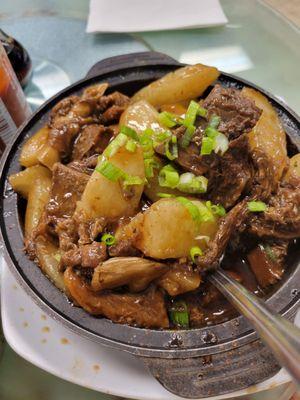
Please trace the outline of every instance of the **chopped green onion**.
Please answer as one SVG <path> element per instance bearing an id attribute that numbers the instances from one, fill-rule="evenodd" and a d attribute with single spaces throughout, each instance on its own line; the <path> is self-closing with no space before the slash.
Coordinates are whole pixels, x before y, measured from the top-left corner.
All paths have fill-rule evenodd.
<path id="1" fill-rule="evenodd" d="M 170 140 L 165 144 L 165 154 L 168 159 L 172 161 L 178 157 L 178 153 L 177 138 L 175 135 L 172 135 Z"/>
<path id="2" fill-rule="evenodd" d="M 200 107 L 198 103 L 193 100 L 192 100 L 189 105 L 183 121 L 183 125 L 187 127 L 194 125 L 198 111 Z"/>
<path id="3" fill-rule="evenodd" d="M 55 253 L 57 254 L 53 254 L 55 255 L 53 256 L 56 261 L 59 262 L 61 261 L 61 254 L 59 253 Z"/>
<path id="4" fill-rule="evenodd" d="M 157 196 L 163 198 L 174 198 L 175 196 L 176 195 L 165 193 L 157 193 Z"/>
<path id="5" fill-rule="evenodd" d="M 145 183 L 145 181 L 143 179 L 137 176 L 131 176 L 126 174 L 125 179 L 124 177 L 123 184 L 126 189 L 128 187 L 126 186 L 141 185 Z"/>
<path id="6" fill-rule="evenodd" d="M 160 165 L 159 164 L 154 158 L 146 158 L 148 159 L 144 159 L 145 173 L 146 178 L 152 178 L 154 175 L 154 168 L 157 169 L 158 169 Z"/>
<path id="7" fill-rule="evenodd" d="M 215 146 L 214 151 L 216 154 L 219 153 L 222 155 L 228 150 L 229 144 L 228 138 L 223 134 L 219 132 L 215 139 Z"/>
<path id="8" fill-rule="evenodd" d="M 277 257 L 272 248 L 268 245 L 264 246 L 262 246 L 265 252 L 269 259 L 273 262 L 277 262 Z"/>
<path id="9" fill-rule="evenodd" d="M 153 142 L 151 134 L 149 131 L 150 130 L 145 130 L 140 136 L 139 140 L 140 144 L 142 147 L 144 158 L 149 158 L 153 156 L 154 152 L 153 146 Z"/>
<path id="10" fill-rule="evenodd" d="M 219 204 L 215 205 L 212 205 L 211 201 L 207 201 L 206 203 L 206 207 L 210 210 L 211 210 L 213 214 L 215 214 L 219 216 L 223 216 L 226 215 L 226 211 L 224 207 L 223 206 Z"/>
<path id="11" fill-rule="evenodd" d="M 190 249 L 190 256 L 193 262 L 194 264 L 195 262 L 195 257 L 201 256 L 203 253 L 199 246 L 195 246 Z"/>
<path id="12" fill-rule="evenodd" d="M 163 131 L 165 132 L 160 132 L 156 134 L 155 135 L 155 139 L 160 142 L 162 142 L 166 140 L 167 139 L 171 138 L 172 134 L 170 131 Z"/>
<path id="13" fill-rule="evenodd" d="M 264 202 L 260 201 L 251 201 L 247 203 L 248 207 L 248 210 L 252 212 L 262 212 L 266 211 L 267 207 L 267 206 Z"/>
<path id="14" fill-rule="evenodd" d="M 203 155 L 210 155 L 214 149 L 215 144 L 215 140 L 209 137 L 203 137 L 202 141 L 200 154 Z"/>
<path id="15" fill-rule="evenodd" d="M 96 167 L 95 170 L 100 173 L 106 178 L 111 181 L 115 182 L 121 179 L 123 181 L 123 185 L 126 187 L 132 185 L 140 185 L 144 183 L 143 179 L 137 176 L 132 176 L 126 173 L 114 165 L 110 162 L 106 160 L 105 160 Z"/>
<path id="16" fill-rule="evenodd" d="M 187 148 L 189 145 L 194 135 L 196 129 L 195 126 L 191 125 L 189 126 L 188 126 L 181 140 L 181 144 L 180 142 L 182 148 Z"/>
<path id="17" fill-rule="evenodd" d="M 165 126 L 169 128 L 171 128 L 177 125 L 177 123 L 174 117 L 174 115 L 168 112 L 165 111 L 160 113 L 158 118 L 160 123 Z"/>
<path id="18" fill-rule="evenodd" d="M 218 128 L 219 124 L 220 124 L 221 118 L 218 116 L 214 114 L 215 115 L 212 115 L 209 122 L 209 126 L 213 128 Z"/>
<path id="19" fill-rule="evenodd" d="M 95 170 L 103 175 L 103 176 L 111 181 L 117 181 L 122 178 L 124 178 L 125 174 L 122 170 L 117 167 L 110 162 L 108 161 L 104 161 L 96 167 Z"/>
<path id="20" fill-rule="evenodd" d="M 187 304 L 183 301 L 174 301 L 169 311 L 170 318 L 173 323 L 177 326 L 181 328 L 189 328 L 189 316 Z"/>
<path id="21" fill-rule="evenodd" d="M 176 200 L 186 207 L 192 217 L 192 219 L 198 222 L 199 220 L 200 222 L 200 215 L 199 208 L 193 203 L 188 199 L 184 197 L 178 196 L 180 197 L 176 197 Z"/>
<path id="22" fill-rule="evenodd" d="M 207 137 L 208 135 L 208 137 L 213 139 L 217 137 L 219 134 L 218 130 L 215 129 L 215 128 L 208 126 L 205 130 L 204 132 Z"/>
<path id="23" fill-rule="evenodd" d="M 136 131 L 133 129 L 127 126 L 122 125 L 120 129 L 120 133 L 121 133 L 135 140 L 135 141 L 139 141 L 139 137 Z"/>
<path id="24" fill-rule="evenodd" d="M 103 153 L 104 156 L 108 158 L 112 157 L 119 149 L 120 147 L 124 146 L 127 142 L 128 138 L 125 134 L 121 133 L 117 135 L 115 139 L 112 140 L 106 148 Z"/>
<path id="25" fill-rule="evenodd" d="M 198 209 L 199 215 L 199 220 L 202 222 L 214 221 L 215 219 L 215 218 L 212 212 L 209 207 L 200 202 L 197 202 Z"/>
<path id="26" fill-rule="evenodd" d="M 203 176 L 196 176 L 192 173 L 188 172 L 181 175 L 180 176 L 179 182 L 177 186 L 177 189 L 183 192 L 188 193 L 205 193 L 207 190 L 208 179 Z"/>
<path id="27" fill-rule="evenodd" d="M 126 150 L 128 150 L 130 152 L 135 152 L 136 150 L 137 145 L 136 142 L 133 141 L 135 140 L 129 139 L 126 144 L 125 146 Z"/>
<path id="28" fill-rule="evenodd" d="M 208 111 L 204 108 L 199 105 L 198 112 L 197 110 L 197 115 L 198 115 L 205 118 L 207 115 Z"/>
<path id="29" fill-rule="evenodd" d="M 116 243 L 116 237 L 111 234 L 103 234 L 101 238 L 101 242 L 103 242 L 108 246 L 110 246 Z"/>
<path id="30" fill-rule="evenodd" d="M 174 167 L 170 164 L 168 164 L 161 169 L 158 176 L 159 184 L 162 187 L 176 188 L 179 182 L 179 174 Z"/>

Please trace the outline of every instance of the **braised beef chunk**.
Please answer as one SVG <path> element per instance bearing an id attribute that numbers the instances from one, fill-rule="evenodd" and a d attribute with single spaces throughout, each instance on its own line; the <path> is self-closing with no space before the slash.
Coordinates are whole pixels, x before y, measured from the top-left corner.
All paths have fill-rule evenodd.
<path id="1" fill-rule="evenodd" d="M 250 266 L 259 284 L 263 289 L 275 283 L 280 280 L 284 272 L 284 261 L 287 253 L 289 242 L 281 240 L 275 241 L 266 241 L 260 244 L 251 251 L 247 256 Z"/>
<path id="2" fill-rule="evenodd" d="M 129 103 L 129 98 L 125 95 L 119 92 L 116 91 L 106 96 L 102 96 L 99 100 L 97 106 L 97 111 L 103 113 L 111 107 L 114 106 L 126 107 Z"/>
<path id="3" fill-rule="evenodd" d="M 239 90 L 232 88 L 226 88 L 216 84 L 203 103 L 203 107 L 207 109 L 209 113 L 209 116 L 215 114 L 221 117 L 221 121 L 218 130 L 226 135 L 230 139 L 236 138 L 241 134 L 250 131 L 256 124 L 261 114 L 261 110 L 255 105 L 254 101 L 242 95 Z"/>
<path id="4" fill-rule="evenodd" d="M 186 130 L 185 126 L 181 126 L 172 131 L 177 137 L 177 142 L 179 143 L 178 150 L 178 157 L 173 161 L 180 166 L 186 171 L 192 172 L 196 175 L 202 175 L 206 173 L 210 168 L 213 168 L 217 161 L 217 156 L 213 153 L 207 156 L 201 156 L 200 154 L 201 144 L 203 136 L 203 131 L 202 127 L 198 127 L 196 130 L 192 140 L 187 148 L 183 148 L 180 144 L 183 136 Z M 165 155 L 166 151 L 164 142 L 154 148 L 156 152 L 161 155 Z"/>
<path id="5" fill-rule="evenodd" d="M 230 211 L 226 216 L 221 218 L 218 230 L 213 240 L 208 243 L 208 248 L 203 256 L 197 258 L 197 265 L 200 270 L 207 270 L 215 268 L 218 264 L 221 258 L 230 239 L 234 232 L 238 231 L 245 222 L 249 212 L 248 213 L 247 201 L 243 200 L 234 207 Z"/>
<path id="6" fill-rule="evenodd" d="M 118 242 L 117 244 L 110 246 L 109 251 L 109 255 L 112 257 L 123 257 L 132 256 L 132 257 L 140 255 L 140 251 L 136 249 L 133 245 L 131 240 L 127 239 L 123 239 L 123 240 Z"/>
<path id="7" fill-rule="evenodd" d="M 78 225 L 78 232 L 79 238 L 78 243 L 82 245 L 92 243 L 97 237 L 100 233 L 102 233 L 106 225 L 106 222 L 104 218 L 100 217 L 88 222 L 83 222 L 77 221 Z"/>
<path id="8" fill-rule="evenodd" d="M 208 192 L 208 197 L 214 204 L 221 204 L 226 208 L 233 206 L 245 192 L 252 176 L 252 168 L 250 160 L 247 135 L 243 135 L 231 142 L 228 151 L 221 157 L 220 157 L 214 168 L 210 168 L 208 177 L 209 181 Z"/>
<path id="9" fill-rule="evenodd" d="M 59 218 L 55 220 L 55 225 L 54 229 L 56 234 L 57 234 L 59 241 L 59 246 L 63 251 L 67 251 L 76 247 L 76 242 L 77 244 L 78 238 L 77 225 L 73 218 L 69 217 L 71 218 Z M 51 218 L 48 217 L 48 221 L 50 219 L 51 222 Z"/>
<path id="10" fill-rule="evenodd" d="M 87 158 L 85 158 L 81 160 L 75 160 L 66 165 L 69 166 L 67 167 L 74 169 L 75 171 L 89 175 L 91 175 L 93 172 L 98 163 L 98 159 L 99 155 L 95 154 Z"/>
<path id="11" fill-rule="evenodd" d="M 168 328 L 169 322 L 163 294 L 160 290 L 154 287 L 150 287 L 147 291 L 137 294 L 126 294 L 110 292 L 96 293 L 91 290 L 85 281 L 70 268 L 65 271 L 64 277 L 65 283 L 73 299 L 82 307 L 90 313 L 94 315 L 103 315 L 115 322 L 126 324 L 135 325 L 151 328 Z"/>
<path id="12" fill-rule="evenodd" d="M 49 216 L 53 216 L 57 218 L 67 218 L 72 216 L 75 210 L 76 202 L 80 199 L 89 178 L 88 175 L 78 172 L 60 163 L 56 163 L 53 168 L 52 188 L 51 189 L 50 199 L 46 209 Z"/>
<path id="13" fill-rule="evenodd" d="M 251 191 L 252 195 L 262 200 L 267 200 L 271 194 L 272 191 L 277 188 L 275 187 L 274 180 L 273 168 L 265 153 L 256 150 L 251 152 L 252 163 L 253 167 L 253 173 L 251 185 L 252 187 Z"/>
<path id="14" fill-rule="evenodd" d="M 95 242 L 90 243 L 92 244 L 82 245 L 66 252 L 62 257 L 61 262 L 63 266 L 68 267 L 80 266 L 84 268 L 95 268 L 103 261 L 107 259 L 107 254 L 106 247 L 105 243 Z"/>
<path id="15" fill-rule="evenodd" d="M 279 188 L 277 193 L 270 198 L 267 209 L 265 212 L 252 215 L 248 223 L 250 232 L 260 237 L 270 237 L 282 239 L 291 239 L 300 237 L 300 185 L 294 186 L 287 184 Z"/>
<path id="16" fill-rule="evenodd" d="M 107 146 L 109 142 L 113 135 L 113 131 L 108 127 L 101 125 L 92 124 L 87 126 L 83 128 L 76 140 L 73 147 L 72 156 L 72 160 L 81 160 L 85 158 L 90 157 L 96 154 L 101 154 Z"/>

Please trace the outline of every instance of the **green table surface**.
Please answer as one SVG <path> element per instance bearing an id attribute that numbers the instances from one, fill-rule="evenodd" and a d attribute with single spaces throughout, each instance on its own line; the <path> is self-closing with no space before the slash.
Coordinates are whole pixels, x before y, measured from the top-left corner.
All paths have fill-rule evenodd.
<path id="1" fill-rule="evenodd" d="M 162 32 L 146 32 L 132 35 L 122 34 L 85 34 L 85 28 L 88 11 L 88 0 L 1 0 L 0 5 L 0 27 L 20 40 L 29 51 L 33 59 L 36 69 L 48 62 L 53 71 L 58 73 L 61 78 L 60 84 L 49 91 L 39 92 L 38 75 L 25 91 L 34 108 L 38 106 L 42 101 L 64 86 L 84 76 L 85 72 L 97 61 L 115 55 L 131 52 L 150 50 L 161 51 L 183 62 L 192 63 L 201 62 L 216 66 L 224 71 L 233 73 L 249 80 L 268 90 L 282 99 L 296 111 L 300 112 L 299 84 L 300 80 L 300 40 L 299 29 L 274 12 L 261 1 L 247 0 L 220 0 L 229 22 L 225 27 Z M 111 396 L 100 394 L 61 380 L 33 366 L 19 357 L 6 343 L 0 365 L 0 400 L 89 400 L 111 398 Z"/>

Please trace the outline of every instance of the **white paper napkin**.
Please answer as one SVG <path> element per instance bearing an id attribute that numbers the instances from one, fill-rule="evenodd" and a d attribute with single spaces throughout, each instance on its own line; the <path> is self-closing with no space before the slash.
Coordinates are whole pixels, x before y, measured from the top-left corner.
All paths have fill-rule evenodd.
<path id="1" fill-rule="evenodd" d="M 133 32 L 196 28 L 223 25 L 227 23 L 228 21 L 224 13 L 218 0 L 90 0 L 90 8 L 87 27 L 87 32 Z"/>

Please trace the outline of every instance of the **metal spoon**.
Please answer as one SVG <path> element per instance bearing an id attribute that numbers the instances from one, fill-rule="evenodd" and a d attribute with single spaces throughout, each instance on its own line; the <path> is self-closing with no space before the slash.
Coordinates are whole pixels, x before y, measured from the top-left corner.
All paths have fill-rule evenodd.
<path id="1" fill-rule="evenodd" d="M 300 388 L 300 329 L 279 315 L 270 310 L 263 300 L 254 295 L 232 278 L 223 270 L 219 268 L 209 275 L 209 279 L 225 296 L 235 307 L 242 314 L 248 319 L 264 342 L 272 351 L 279 364 L 286 368 L 295 382 L 299 390 Z"/>

